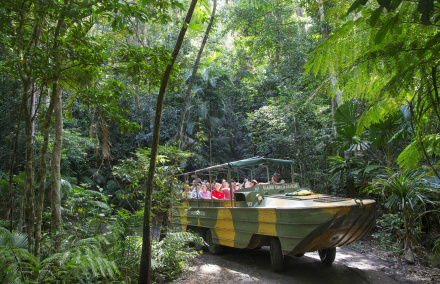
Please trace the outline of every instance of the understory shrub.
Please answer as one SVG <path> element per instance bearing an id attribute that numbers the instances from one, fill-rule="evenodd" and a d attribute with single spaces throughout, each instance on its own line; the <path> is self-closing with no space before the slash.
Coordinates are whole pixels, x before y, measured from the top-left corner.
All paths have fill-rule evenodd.
<path id="1" fill-rule="evenodd" d="M 102 253 L 101 242 L 103 239 L 99 237 L 84 239 L 76 241 L 72 238 L 64 240 L 61 252 L 55 253 L 40 261 L 33 255 L 23 248 L 25 241 L 27 244 L 27 237 L 24 235 L 16 235 L 1 227 L 0 232 L 0 239 L 5 241 L 0 244 L 0 283 L 101 283 L 108 282 L 115 279 L 120 272 L 113 261 L 106 258 L 108 257 Z M 22 239 L 19 243 L 14 240 L 15 235 Z M 20 246 L 14 246 L 17 244 L 21 244 Z"/>

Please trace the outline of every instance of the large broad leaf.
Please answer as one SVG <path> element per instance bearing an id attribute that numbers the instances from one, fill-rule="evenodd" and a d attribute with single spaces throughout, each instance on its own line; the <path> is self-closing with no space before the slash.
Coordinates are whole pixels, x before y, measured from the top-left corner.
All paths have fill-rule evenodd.
<path id="1" fill-rule="evenodd" d="M 399 131 L 401 122 L 402 115 L 403 114 L 399 111 L 389 116 L 385 120 L 375 123 L 370 126 L 369 133 L 370 140 L 374 146 L 386 146 L 395 135 Z"/>
<path id="2" fill-rule="evenodd" d="M 370 26 L 373 27 L 376 25 L 379 19 L 381 14 L 382 14 L 384 8 L 385 7 L 381 6 L 375 10 L 372 14 L 370 18 Z"/>
<path id="3" fill-rule="evenodd" d="M 336 111 L 334 117 L 335 126 L 339 127 L 354 126 L 355 126 L 358 119 L 357 111 L 358 107 L 358 104 L 354 102 L 347 102 L 339 107 Z"/>
<path id="4" fill-rule="evenodd" d="M 399 20 L 399 13 L 397 13 L 396 16 L 389 19 L 384 23 L 377 33 L 375 37 L 375 43 L 378 44 L 382 42 L 386 35 L 389 31 L 393 31 L 394 27 L 395 27 L 399 28 L 397 24 Z"/>
<path id="5" fill-rule="evenodd" d="M 369 165 L 365 168 L 364 173 L 367 173 L 374 170 L 379 168 L 383 168 L 383 166 L 377 165 Z"/>
<path id="6" fill-rule="evenodd" d="M 346 13 L 346 15 L 347 15 L 353 11 L 357 10 L 359 8 L 364 5 L 369 1 L 367 0 L 357 0 L 355 1 L 354 1 L 352 5 L 350 7 Z"/>

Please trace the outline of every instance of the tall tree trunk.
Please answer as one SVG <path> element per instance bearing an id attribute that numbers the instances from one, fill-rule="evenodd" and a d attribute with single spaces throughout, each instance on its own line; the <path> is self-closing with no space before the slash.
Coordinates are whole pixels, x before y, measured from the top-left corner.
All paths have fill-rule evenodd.
<path id="1" fill-rule="evenodd" d="M 61 184 L 60 171 L 61 154 L 62 146 L 62 133 L 63 129 L 62 108 L 60 91 L 58 89 L 58 78 L 55 78 L 53 84 L 53 89 L 52 89 L 54 101 L 54 115 L 55 119 L 54 123 L 55 135 L 51 161 L 51 213 L 52 211 L 51 220 L 51 224 L 52 232 L 55 238 L 55 248 L 58 252 L 60 248 L 60 240 L 55 235 L 61 231 L 61 199 L 60 188 Z"/>
<path id="2" fill-rule="evenodd" d="M 59 53 L 59 41 L 58 41 L 61 32 L 64 27 L 64 15 L 62 12 L 58 21 L 54 34 L 53 55 L 53 60 L 55 67 L 52 90 L 51 103 L 53 103 L 54 113 L 54 130 L 55 132 L 54 143 L 51 160 L 51 224 L 52 233 L 55 238 L 55 250 L 59 252 L 61 244 L 60 239 L 56 236 L 61 230 L 61 196 L 60 192 L 61 188 L 60 165 L 61 160 L 63 124 L 62 111 L 61 93 L 59 89 L 59 79 L 61 67 L 61 59 Z M 68 0 L 64 0 L 65 7 L 68 5 Z"/>
<path id="3" fill-rule="evenodd" d="M 319 10 L 321 26 L 321 34 L 323 39 L 327 39 L 329 35 L 329 31 L 326 25 L 325 24 L 325 15 L 324 2 L 321 0 L 319 0 Z M 337 136 L 336 127 L 334 123 L 334 116 L 338 106 L 341 96 L 340 90 L 338 89 L 335 96 L 335 97 L 332 98 L 331 106 L 332 104 L 332 134 L 335 138 Z M 332 77 L 332 84 L 335 85 L 336 83 L 336 77 Z M 335 150 L 332 145 L 332 155 L 335 155 Z"/>
<path id="4" fill-rule="evenodd" d="M 192 73 L 186 93 L 182 109 L 179 126 L 177 134 L 177 138 L 178 148 L 181 149 L 181 144 L 183 129 L 187 106 L 188 104 L 191 92 L 196 75 L 200 62 L 201 56 L 209 36 L 209 35 L 215 16 L 217 4 L 217 0 L 213 0 L 213 7 L 210 21 L 206 29 L 202 43 L 199 50 L 193 69 Z"/>
<path id="5" fill-rule="evenodd" d="M 324 39 L 328 38 L 329 34 L 329 31 L 325 23 L 325 16 L 324 1 L 322 0 L 318 0 L 319 6 L 319 10 L 321 26 L 321 32 L 322 36 Z"/>
<path id="6" fill-rule="evenodd" d="M 35 202 L 34 181 L 34 170 L 33 166 L 34 150 L 34 139 L 33 126 L 34 122 L 33 103 L 32 84 L 29 80 L 24 82 L 24 92 L 22 106 L 24 108 L 25 120 L 26 151 L 25 187 L 26 202 L 25 205 L 25 224 L 27 225 L 28 245 L 28 250 L 30 253 L 34 253 L 34 231 L 35 215 L 34 206 Z"/>
<path id="7" fill-rule="evenodd" d="M 39 260 L 40 254 L 40 244 L 42 224 L 42 216 L 44 205 L 44 200 L 46 183 L 47 167 L 47 155 L 49 140 L 49 131 L 54 105 L 54 98 L 51 98 L 49 106 L 46 112 L 43 128 L 42 130 L 43 140 L 40 159 L 41 169 L 41 173 L 39 190 L 37 202 L 36 222 L 35 235 L 35 255 Z"/>
<path id="8" fill-rule="evenodd" d="M 302 6 L 301 8 L 300 5 L 299 0 L 295 0 L 295 6 L 296 4 L 295 12 L 296 10 L 296 15 L 300 20 L 304 20 L 304 14 Z M 305 35 L 306 31 L 305 23 L 302 23 L 302 22 L 298 25 L 300 26 L 301 34 L 304 35 Z"/>
<path id="9" fill-rule="evenodd" d="M 154 183 L 154 176 L 156 165 L 157 154 L 159 143 L 161 118 L 165 93 L 168 82 L 174 63 L 175 62 L 179 52 L 189 24 L 191 20 L 197 1 L 198 0 L 192 0 L 184 22 L 181 29 L 172 54 L 172 58 L 170 63 L 167 67 L 163 76 L 157 100 L 155 122 L 153 134 L 152 147 L 150 158 L 150 162 L 146 184 L 143 227 L 143 242 L 139 275 L 138 284 L 151 283 L 152 279 L 151 268 L 151 251 L 150 228 L 150 220 L 151 200 Z"/>
<path id="10" fill-rule="evenodd" d="M 21 105 L 19 114 L 18 119 L 19 119 L 16 134 L 14 139 L 14 143 L 12 155 L 10 159 L 9 180 L 9 203 L 10 201 L 9 208 L 10 227 L 9 230 L 12 231 L 13 229 L 13 212 L 14 208 L 13 189 L 12 191 L 13 185 L 13 176 L 15 160 L 18 144 L 18 139 L 21 127 L 21 119 L 23 111 L 23 105 Z"/>

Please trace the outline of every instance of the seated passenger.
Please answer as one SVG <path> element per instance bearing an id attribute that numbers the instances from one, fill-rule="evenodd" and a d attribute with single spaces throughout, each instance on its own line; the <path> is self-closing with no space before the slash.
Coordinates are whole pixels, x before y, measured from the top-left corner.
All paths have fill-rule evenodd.
<path id="1" fill-rule="evenodd" d="M 246 178 L 245 178 L 243 183 L 242 188 L 247 188 L 251 187 L 249 180 Z"/>
<path id="2" fill-rule="evenodd" d="M 195 189 L 193 189 L 193 192 L 192 190 L 190 198 L 193 199 L 197 199 L 198 195 L 199 191 L 200 193 L 201 188 L 201 184 L 197 184 Z"/>
<path id="3" fill-rule="evenodd" d="M 193 180 L 192 182 L 191 191 L 194 191 L 196 188 L 196 184 L 197 186 L 196 180 Z"/>
<path id="4" fill-rule="evenodd" d="M 235 190 L 239 190 L 242 189 L 242 185 L 240 183 L 236 183 L 235 188 Z"/>
<path id="5" fill-rule="evenodd" d="M 221 184 L 220 184 L 218 179 L 215 179 L 215 190 L 219 191 L 220 188 L 221 190 Z"/>
<path id="6" fill-rule="evenodd" d="M 190 199 L 191 197 L 192 192 L 191 187 L 188 187 L 186 191 L 186 195 L 185 198 Z"/>
<path id="7" fill-rule="evenodd" d="M 271 182 L 269 183 L 274 184 L 280 184 L 285 183 L 285 181 L 281 179 L 280 175 L 278 173 L 274 173 L 271 179 Z"/>
<path id="8" fill-rule="evenodd" d="M 232 199 L 231 198 L 230 188 L 229 183 L 225 180 L 223 180 L 222 185 L 223 189 L 222 187 L 222 191 L 224 194 L 224 198 L 228 200 Z"/>
<path id="9" fill-rule="evenodd" d="M 208 190 L 208 186 L 206 183 L 202 185 L 202 190 L 199 192 L 198 197 L 200 199 L 211 199 L 211 194 Z"/>
<path id="10" fill-rule="evenodd" d="M 221 191 L 221 187 L 218 191 L 214 189 L 212 192 L 212 195 L 214 199 L 224 199 L 225 197 L 224 193 Z"/>
<path id="11" fill-rule="evenodd" d="M 187 199 L 185 198 L 190 198 L 191 194 L 191 188 L 189 184 L 189 181 L 187 180 L 186 179 L 184 187 L 182 189 L 182 198 Z"/>
<path id="12" fill-rule="evenodd" d="M 222 187 L 220 183 L 219 184 L 217 178 L 215 181 L 215 188 L 212 192 L 212 195 L 214 199 L 224 199 L 225 197 L 221 187 Z"/>
<path id="13" fill-rule="evenodd" d="M 250 186 L 248 187 L 253 187 L 259 184 L 258 183 L 255 179 L 250 182 Z"/>

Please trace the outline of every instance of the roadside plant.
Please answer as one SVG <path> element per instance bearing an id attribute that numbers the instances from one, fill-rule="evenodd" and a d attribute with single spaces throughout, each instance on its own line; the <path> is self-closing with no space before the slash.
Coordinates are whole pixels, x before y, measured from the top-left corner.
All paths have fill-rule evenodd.
<path id="1" fill-rule="evenodd" d="M 172 279 L 183 269 L 188 266 L 188 261 L 198 255 L 200 252 L 187 247 L 187 243 L 193 243 L 202 247 L 206 244 L 203 239 L 199 235 L 188 232 L 176 232 L 172 233 L 169 233 L 165 238 L 160 241 L 152 241 L 152 266 L 154 278 L 157 280 L 168 281 Z"/>
<path id="2" fill-rule="evenodd" d="M 87 282 L 91 283 L 100 280 L 102 281 L 114 279 L 120 273 L 114 262 L 107 259 L 106 255 L 103 254 L 101 247 L 101 242 L 106 240 L 99 237 L 76 240 L 74 236 L 64 240 L 61 247 L 61 252 L 53 254 L 46 258 L 40 261 L 19 244 L 23 242 L 27 242 L 27 239 L 18 243 L 14 241 L 14 235 L 4 228 L 0 228 L 0 239 L 2 242 L 0 245 L 0 279 L 2 283 L 70 283 Z"/>
<path id="3" fill-rule="evenodd" d="M 344 175 L 346 175 L 350 174 L 353 169 L 363 162 L 359 159 L 345 159 L 339 156 L 331 156 L 326 160 L 328 160 L 330 167 L 329 173 L 333 174 L 332 175 L 332 178 L 338 174 L 340 174 L 340 180 L 341 184 L 344 184 Z"/>
<path id="4" fill-rule="evenodd" d="M 417 242 L 417 230 L 420 231 L 421 225 L 421 217 L 427 212 L 426 208 L 428 204 L 436 204 L 428 196 L 434 190 L 429 187 L 425 174 L 414 171 L 404 171 L 394 172 L 390 169 L 387 169 L 386 173 L 387 174 L 372 181 L 371 186 L 375 192 L 381 195 L 385 201 L 384 205 L 393 213 L 397 213 L 403 226 L 403 232 L 399 231 L 398 235 L 399 242 L 403 242 L 404 251 L 412 251 Z"/>
<path id="5" fill-rule="evenodd" d="M 395 247 L 395 239 L 404 234 L 404 230 L 402 228 L 402 224 L 401 219 L 398 214 L 389 214 L 384 214 L 377 219 L 376 224 L 377 232 L 373 233 L 373 237 L 379 240 L 379 245 L 383 250 L 392 251 L 396 253 L 400 253 L 402 251 L 400 247 Z"/>
<path id="6" fill-rule="evenodd" d="M 81 184 L 80 186 L 76 186 L 71 189 L 70 193 L 65 202 L 64 207 L 70 211 L 69 213 L 76 217 L 83 227 L 89 227 L 90 231 L 88 234 L 93 235 L 101 233 L 102 224 L 107 223 L 107 217 L 110 215 L 111 209 L 107 202 L 108 198 L 101 191 L 89 190 L 87 184 Z"/>
<path id="7" fill-rule="evenodd" d="M 433 250 L 436 256 L 440 256 L 440 235 L 435 242 L 434 245 Z"/>
<path id="8" fill-rule="evenodd" d="M 106 250 L 107 254 L 117 265 L 119 267 L 122 279 L 129 283 L 137 278 L 138 274 L 138 270 L 140 263 L 140 257 L 142 241 L 141 233 L 143 210 L 132 213 L 124 209 L 116 210 L 116 213 L 111 219 L 109 227 L 110 231 L 104 235 L 105 237 L 110 243 Z"/>

